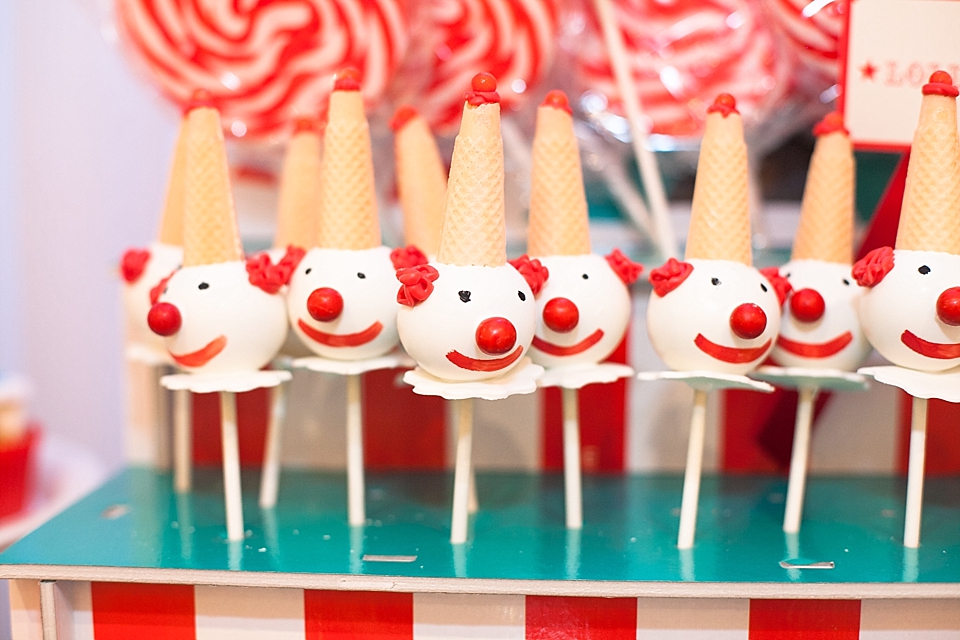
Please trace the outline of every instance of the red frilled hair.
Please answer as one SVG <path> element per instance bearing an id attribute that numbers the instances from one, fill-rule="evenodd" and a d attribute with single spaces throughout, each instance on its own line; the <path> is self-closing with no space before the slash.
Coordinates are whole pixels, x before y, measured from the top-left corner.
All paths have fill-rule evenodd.
<path id="1" fill-rule="evenodd" d="M 529 285 L 534 296 L 538 295 L 549 276 L 549 270 L 539 260 L 529 258 L 526 254 L 508 262 L 519 271 Z"/>
<path id="2" fill-rule="evenodd" d="M 266 252 L 260 253 L 247 259 L 246 268 L 250 284 L 259 288 L 271 295 L 279 292 L 281 288 L 289 283 L 290 278 L 305 254 L 304 249 L 290 245 L 287 249 L 285 254 L 275 266 Z"/>
<path id="3" fill-rule="evenodd" d="M 436 269 L 428 264 L 421 264 L 416 266 L 404 267 L 397 270 L 396 275 L 401 284 L 397 297 L 398 303 L 410 307 L 414 307 L 427 299 L 433 291 L 434 287 L 433 282 L 438 279 L 439 273 Z"/>
<path id="4" fill-rule="evenodd" d="M 786 301 L 792 291 L 792 286 L 788 280 L 781 275 L 777 267 L 768 267 L 760 270 L 760 272 L 770 283 L 773 287 L 778 298 L 779 304 L 782 306 Z"/>
<path id="5" fill-rule="evenodd" d="M 692 272 L 694 268 L 691 263 L 679 261 L 674 258 L 670 258 L 665 264 L 650 271 L 649 279 L 653 287 L 654 293 L 659 297 L 663 297 L 678 287 Z"/>
<path id="6" fill-rule="evenodd" d="M 894 253 L 892 247 L 881 247 L 870 252 L 860 260 L 855 263 L 852 270 L 852 276 L 861 287 L 872 287 L 879 283 L 894 266 Z"/>

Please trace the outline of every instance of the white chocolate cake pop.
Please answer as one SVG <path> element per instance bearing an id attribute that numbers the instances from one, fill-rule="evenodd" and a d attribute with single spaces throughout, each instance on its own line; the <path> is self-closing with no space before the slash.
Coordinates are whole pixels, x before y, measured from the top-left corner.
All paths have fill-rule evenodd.
<path id="1" fill-rule="evenodd" d="M 860 307 L 861 321 L 868 339 L 880 354 L 896 365 L 927 372 L 943 371 L 960 366 L 960 145 L 958 141 L 956 101 L 958 90 L 949 74 L 937 70 L 924 87 L 919 121 L 913 140 L 895 249 L 884 247 L 871 252 L 854 266 L 853 275 L 860 285 L 867 288 L 862 297 Z"/>
<path id="2" fill-rule="evenodd" d="M 670 260 L 663 266 L 651 271 L 650 278 L 654 288 L 648 308 L 647 325 L 652 346 L 668 366 L 676 371 L 706 371 L 742 375 L 756 368 L 771 351 L 779 329 L 782 286 L 769 280 L 752 266 L 747 190 L 747 158 L 741 119 L 732 96 L 723 93 L 709 109 L 699 159 L 685 261 Z"/>
<path id="3" fill-rule="evenodd" d="M 622 340 L 629 322 L 631 305 L 628 287 L 639 275 L 642 268 L 616 251 L 605 258 L 591 253 L 587 207 L 578 146 L 567 96 L 562 91 L 551 91 L 538 110 L 534 141 L 528 248 L 529 255 L 538 259 L 549 272 L 549 278 L 540 291 L 536 292 L 538 320 L 530 354 L 535 363 L 549 367 L 597 363 L 607 358 Z"/>
<path id="4" fill-rule="evenodd" d="M 187 114 L 184 191 L 184 265 L 170 277 L 148 315 L 148 323 L 154 332 L 165 337 L 166 350 L 177 365 L 193 373 L 218 374 L 258 371 L 274 358 L 286 336 L 287 326 L 283 298 L 277 294 L 289 275 L 289 270 L 259 261 L 244 262 L 230 188 L 226 154 L 218 111 L 200 98 Z"/>
<path id="5" fill-rule="evenodd" d="M 411 255 L 401 251 L 392 257 L 390 249 L 382 245 L 377 210 L 370 137 L 361 94 L 359 71 L 347 69 L 339 73 L 330 100 L 325 136 L 320 186 L 320 207 L 316 246 L 306 253 L 291 279 L 287 298 L 290 323 L 305 345 L 320 357 L 337 360 L 362 360 L 377 357 L 394 349 L 398 342 L 395 268 Z"/>
<path id="6" fill-rule="evenodd" d="M 779 334 L 772 356 L 781 366 L 822 369 L 856 370 L 871 349 L 859 322 L 859 304 L 863 290 L 850 275 L 853 251 L 855 166 L 852 145 L 839 113 L 829 115 L 814 128 L 817 141 L 810 165 L 802 205 L 800 222 L 790 261 L 778 271 L 793 287 L 784 309 Z"/>
<path id="7" fill-rule="evenodd" d="M 513 369 L 530 348 L 536 322 L 536 304 L 529 280 L 539 287 L 547 275 L 537 261 L 526 261 L 523 274 L 506 261 L 503 148 L 500 133 L 500 108 L 495 79 L 489 74 L 480 74 L 473 79 L 472 90 L 466 94 L 461 128 L 456 140 L 444 207 L 442 230 L 437 259 L 429 264 L 399 269 L 396 275 L 402 286 L 396 297 L 402 306 L 397 317 L 400 339 L 407 352 L 423 370 L 444 381 L 476 381 L 497 378 Z"/>
<path id="8" fill-rule="evenodd" d="M 124 308 L 130 321 L 131 341 L 162 354 L 165 350 L 163 338 L 152 332 L 147 323 L 147 316 L 159 293 L 158 284 L 181 266 L 183 259 L 183 229 L 184 183 L 186 159 L 186 115 L 184 115 L 178 132 L 158 238 L 146 248 L 132 249 L 125 252 L 121 260 L 120 271 L 125 284 L 123 292 Z"/>

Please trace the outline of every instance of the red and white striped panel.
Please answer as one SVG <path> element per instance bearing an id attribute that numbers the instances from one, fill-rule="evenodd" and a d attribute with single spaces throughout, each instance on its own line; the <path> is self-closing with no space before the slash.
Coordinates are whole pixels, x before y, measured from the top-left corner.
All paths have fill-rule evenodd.
<path id="1" fill-rule="evenodd" d="M 949 600 L 772 600 L 560 597 L 548 596 L 427 594 L 137 584 L 57 582 L 60 631 L 72 640 L 116 640 L 136 638 L 155 640 L 593 640 L 896 640 L 960 640 L 960 602 Z M 12 581 L 11 586 L 12 640 L 42 640 L 39 585 L 32 581 Z"/>

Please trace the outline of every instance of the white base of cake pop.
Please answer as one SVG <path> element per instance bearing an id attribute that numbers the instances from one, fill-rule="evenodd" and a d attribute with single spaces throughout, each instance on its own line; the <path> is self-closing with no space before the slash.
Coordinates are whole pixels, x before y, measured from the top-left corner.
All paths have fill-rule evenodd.
<path id="1" fill-rule="evenodd" d="M 271 388 L 290 380 L 292 376 L 289 371 L 268 370 L 264 371 L 238 372 L 234 373 L 188 374 L 175 374 L 161 377 L 161 384 L 166 388 L 172 390 L 187 390 L 194 393 L 205 393 L 220 392 L 241 393 L 260 388 Z"/>
<path id="2" fill-rule="evenodd" d="M 858 370 L 859 374 L 871 377 L 883 384 L 900 388 L 916 398 L 929 399 L 938 399 L 953 403 L 960 403 L 960 369 L 955 368 L 945 372 L 924 372 L 892 365 L 888 366 L 865 367 Z"/>
<path id="3" fill-rule="evenodd" d="M 706 371 L 676 371 L 640 372 L 636 377 L 642 381 L 675 380 L 684 382 L 695 390 L 707 392 L 728 389 L 739 389 L 760 391 L 769 393 L 773 391 L 774 387 L 767 383 L 740 375 Z"/>
<path id="4" fill-rule="evenodd" d="M 499 400 L 514 395 L 530 394 L 537 390 L 537 381 L 544 373 L 544 368 L 533 363 L 529 357 L 524 356 L 515 367 L 503 376 L 489 380 L 454 382 L 439 379 L 418 367 L 404 374 L 404 381 L 414 387 L 414 392 L 421 395 L 439 396 L 449 400 L 462 400 L 474 398 L 489 400 Z"/>
<path id="5" fill-rule="evenodd" d="M 317 356 L 294 359 L 291 364 L 293 368 L 307 370 L 320 373 L 328 373 L 342 375 L 358 375 L 366 372 L 385 369 L 402 368 L 412 368 L 415 363 L 410 357 L 402 353 L 396 353 L 378 357 L 352 361 L 328 359 Z"/>
<path id="6" fill-rule="evenodd" d="M 141 343 L 131 343 L 126 350 L 126 356 L 129 361 L 144 364 L 149 366 L 172 365 L 173 361 L 169 354 L 165 351 L 157 349 L 150 345 Z"/>
<path id="7" fill-rule="evenodd" d="M 862 391 L 868 388 L 869 384 L 865 377 L 858 373 L 834 369 L 813 369 L 794 367 L 763 366 L 751 373 L 751 377 L 780 387 L 793 389 L 806 388 L 815 388 L 821 390 L 844 391 Z"/>
<path id="8" fill-rule="evenodd" d="M 633 376 L 635 372 L 632 367 L 626 365 L 613 363 L 591 363 L 586 364 L 547 368 L 545 372 L 537 381 L 537 385 L 542 388 L 549 387 L 559 387 L 567 389 L 578 389 L 591 384 L 604 384 L 614 382 L 619 379 Z"/>

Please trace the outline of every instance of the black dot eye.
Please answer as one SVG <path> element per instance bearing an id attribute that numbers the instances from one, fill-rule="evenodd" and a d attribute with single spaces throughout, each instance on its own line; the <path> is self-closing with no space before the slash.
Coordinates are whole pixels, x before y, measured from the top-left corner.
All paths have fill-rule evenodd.
<path id="1" fill-rule="evenodd" d="M 365 279 L 366 277 L 366 275 L 362 272 L 358 272 L 356 276 L 360 279 Z"/>
<path id="2" fill-rule="evenodd" d="M 198 287 L 200 290 L 204 290 L 208 289 L 210 285 L 208 283 L 204 282 L 201 282 Z"/>
<path id="3" fill-rule="evenodd" d="M 789 272 L 785 274 L 784 277 L 789 279 L 791 276 L 791 274 Z"/>
<path id="4" fill-rule="evenodd" d="M 849 280 L 846 278 L 845 277 L 842 281 L 844 285 L 848 286 L 851 284 Z"/>
<path id="5" fill-rule="evenodd" d="M 312 271 L 312 268 L 307 268 L 305 271 L 305 275 L 309 275 Z"/>
<path id="6" fill-rule="evenodd" d="M 714 277 L 712 278 L 711 279 L 711 284 L 715 286 L 716 286 L 720 284 L 720 282 L 719 278 Z"/>
<path id="7" fill-rule="evenodd" d="M 518 295 L 520 300 L 523 301 L 527 300 L 525 295 L 522 291 L 518 291 Z"/>
<path id="8" fill-rule="evenodd" d="M 470 302 L 471 296 L 471 291 L 461 290 L 458 294 L 462 302 L 466 303 Z"/>
<path id="9" fill-rule="evenodd" d="M 918 272 L 923 275 L 928 275 L 931 271 L 930 267 L 926 265 L 922 265 L 922 266 L 918 268 Z"/>
<path id="10" fill-rule="evenodd" d="M 586 280 L 590 279 L 589 278 L 588 274 L 584 273 L 583 275 L 582 273 L 582 279 Z"/>
<path id="11" fill-rule="evenodd" d="M 767 286 L 765 284 L 761 283 L 761 288 L 763 292 L 767 292 L 768 290 Z"/>

